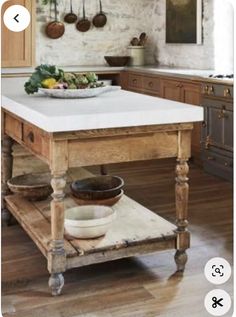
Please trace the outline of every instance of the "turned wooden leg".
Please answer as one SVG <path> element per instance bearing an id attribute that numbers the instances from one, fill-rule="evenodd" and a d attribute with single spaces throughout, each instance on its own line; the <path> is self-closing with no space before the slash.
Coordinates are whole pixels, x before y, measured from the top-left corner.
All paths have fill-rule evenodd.
<path id="1" fill-rule="evenodd" d="M 100 165 L 100 171 L 101 175 L 108 175 L 108 169 L 106 165 Z"/>
<path id="2" fill-rule="evenodd" d="M 52 237 L 51 246 L 51 250 L 48 257 L 48 269 L 51 274 L 49 281 L 49 286 L 52 291 L 52 295 L 56 296 L 60 294 L 64 283 L 64 279 L 62 273 L 66 268 L 66 255 L 64 247 L 64 190 L 66 183 L 64 172 L 63 174 L 53 174 L 53 177 L 51 183 L 53 189 L 53 193 L 52 195 L 53 199 L 51 203 L 51 231 Z"/>
<path id="3" fill-rule="evenodd" d="M 64 279 L 63 274 L 59 273 L 52 273 L 49 279 L 49 287 L 51 288 L 51 292 L 53 296 L 57 296 L 61 294 L 61 291 L 64 285 Z"/>
<path id="4" fill-rule="evenodd" d="M 177 271 L 184 272 L 186 261 L 187 263 L 187 258 L 186 249 L 189 248 L 190 240 L 190 235 L 187 229 L 188 223 L 187 216 L 188 218 L 188 195 L 189 191 L 188 178 L 187 176 L 189 169 L 187 162 L 187 160 L 181 159 L 177 159 L 176 173 L 177 177 L 176 178 L 175 195 L 176 193 L 176 221 L 177 227 L 176 232 L 177 236 L 176 241 L 176 248 L 177 250 L 175 256 L 175 260 L 177 267 Z"/>
<path id="5" fill-rule="evenodd" d="M 2 223 L 4 223 L 8 225 L 10 224 L 11 216 L 10 212 L 7 209 L 5 205 L 5 201 L 4 199 L 6 195 L 10 194 L 10 191 L 7 185 L 7 181 L 12 177 L 13 162 L 12 149 L 13 141 L 9 136 L 3 135 L 2 142 L 2 176 L 1 187 L 2 185 L 1 194 L 1 211 Z"/>

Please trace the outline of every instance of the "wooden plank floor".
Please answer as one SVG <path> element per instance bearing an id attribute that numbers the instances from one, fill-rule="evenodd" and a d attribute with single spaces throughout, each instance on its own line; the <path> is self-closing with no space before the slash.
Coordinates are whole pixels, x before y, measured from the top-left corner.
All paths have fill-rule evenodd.
<path id="1" fill-rule="evenodd" d="M 166 251 L 146 256 L 115 261 L 71 270 L 65 273 L 65 286 L 63 290 L 63 296 L 52 298 L 47 287 L 48 275 L 45 259 L 21 228 L 17 225 L 2 229 L 2 312 L 4 316 L 29 317 L 114 317 L 154 317 L 158 316 L 169 317 L 207 317 L 203 302 L 206 293 L 216 287 L 207 282 L 203 274 L 204 265 L 211 257 L 222 256 L 232 263 L 232 188 L 231 184 L 212 176 L 206 175 L 199 167 L 191 166 L 190 179 L 190 196 L 189 209 L 192 235 L 191 248 L 188 252 L 189 259 L 184 276 L 174 274 L 175 268 L 173 257 L 174 251 Z M 126 186 L 125 190 L 128 195 L 142 204 L 155 211 L 168 220 L 174 221 L 174 160 L 169 160 L 148 162 L 139 162 L 132 164 L 113 165 L 109 167 L 110 173 L 119 175 L 125 179 Z M 46 169 L 38 162 L 33 165 L 30 157 L 24 159 L 24 163 L 27 168 L 23 170 L 22 160 L 17 160 L 15 168 L 15 174 L 36 170 Z M 232 294 L 232 279 L 220 287 Z M 90 171 L 98 173 L 98 168 L 94 167 Z M 232 311 L 225 316 L 232 316 Z"/>

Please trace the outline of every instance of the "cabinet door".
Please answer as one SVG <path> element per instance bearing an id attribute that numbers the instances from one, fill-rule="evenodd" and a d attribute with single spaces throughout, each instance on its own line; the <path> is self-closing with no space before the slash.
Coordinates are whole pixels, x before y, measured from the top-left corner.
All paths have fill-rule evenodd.
<path id="1" fill-rule="evenodd" d="M 207 124 L 207 136 L 209 136 L 210 146 L 212 145 L 218 147 L 218 148 L 222 148 L 224 143 L 224 121 L 221 117 L 221 114 L 220 109 L 213 107 L 207 107 L 207 119 L 208 117 Z"/>
<path id="2" fill-rule="evenodd" d="M 224 130 L 223 133 L 223 139 L 224 147 L 226 150 L 233 151 L 233 112 L 228 110 L 225 110 L 225 113 L 223 119 Z"/>
<path id="3" fill-rule="evenodd" d="M 181 86 L 180 82 L 176 81 L 168 80 L 161 80 L 161 97 L 167 99 L 173 100 L 176 101 L 181 101 Z"/>
<path id="4" fill-rule="evenodd" d="M 2 35 L 2 67 L 18 67 L 33 66 L 34 62 L 34 42 L 35 38 L 34 31 L 35 16 L 34 14 L 35 4 L 35 0 L 11 0 L 4 3 L 2 7 L 2 19 L 1 23 Z M 6 28 L 3 22 L 3 15 L 5 11 L 8 7 L 16 4 L 24 6 L 28 9 L 31 14 L 31 22 L 27 29 L 21 32 L 13 32 Z"/>
<path id="5" fill-rule="evenodd" d="M 194 105 L 200 105 L 200 89 L 201 89 L 200 85 L 196 84 L 182 83 L 181 86 L 181 98 L 184 103 L 186 103 Z"/>

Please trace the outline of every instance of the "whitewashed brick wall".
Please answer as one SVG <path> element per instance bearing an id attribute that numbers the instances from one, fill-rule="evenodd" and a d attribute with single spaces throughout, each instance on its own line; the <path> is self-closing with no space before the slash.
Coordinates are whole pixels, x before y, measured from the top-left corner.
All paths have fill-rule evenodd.
<path id="1" fill-rule="evenodd" d="M 41 0 L 37 0 L 37 28 L 36 46 L 37 50 L 36 57 L 37 63 L 54 63 L 60 65 L 105 65 L 104 55 L 127 55 L 127 47 L 132 37 L 137 36 L 144 31 L 149 35 L 149 39 L 146 50 L 146 62 L 150 64 L 157 63 L 163 65 L 204 69 L 214 68 L 214 48 L 213 39 L 214 21 L 213 17 L 214 7 L 214 0 L 203 0 L 203 45 L 183 45 L 165 44 L 165 0 L 103 0 L 103 6 L 104 10 L 107 14 L 108 22 L 104 28 L 100 29 L 93 28 L 85 34 L 77 31 L 74 25 L 66 24 L 66 30 L 64 36 L 57 40 L 53 40 L 46 37 L 44 33 L 45 25 L 49 20 L 49 6 L 41 6 Z M 93 17 L 99 9 L 98 0 L 86 0 L 86 11 L 89 18 Z M 63 15 L 69 10 L 69 0 L 58 0 L 59 6 L 60 18 L 63 19 Z M 74 12 L 82 14 L 82 0 L 74 0 Z"/>

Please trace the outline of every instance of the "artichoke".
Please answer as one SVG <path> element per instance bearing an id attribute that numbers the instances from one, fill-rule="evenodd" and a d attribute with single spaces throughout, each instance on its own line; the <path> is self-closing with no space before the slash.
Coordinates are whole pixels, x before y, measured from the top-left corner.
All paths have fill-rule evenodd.
<path id="1" fill-rule="evenodd" d="M 97 75 L 95 73 L 91 72 L 89 73 L 88 74 L 87 72 L 86 77 L 89 83 L 96 82 L 98 79 Z"/>

